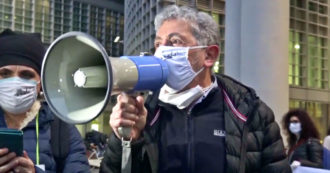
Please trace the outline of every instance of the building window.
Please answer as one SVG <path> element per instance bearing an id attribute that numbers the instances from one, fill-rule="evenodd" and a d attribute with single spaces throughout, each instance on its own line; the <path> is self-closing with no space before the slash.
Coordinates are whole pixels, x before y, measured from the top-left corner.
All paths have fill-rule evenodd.
<path id="1" fill-rule="evenodd" d="M 299 86 L 320 89 L 329 89 L 329 69 L 328 40 L 329 28 L 328 24 L 329 16 L 323 15 L 328 13 L 328 8 L 327 4 L 318 3 L 311 0 L 290 0 L 290 22 L 289 55 L 289 84 L 293 86 Z"/>

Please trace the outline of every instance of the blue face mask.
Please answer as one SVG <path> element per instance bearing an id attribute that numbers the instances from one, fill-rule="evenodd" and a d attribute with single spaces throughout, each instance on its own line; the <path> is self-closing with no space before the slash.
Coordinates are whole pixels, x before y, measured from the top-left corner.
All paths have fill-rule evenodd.
<path id="1" fill-rule="evenodd" d="M 289 124 L 289 128 L 290 132 L 296 135 L 299 135 L 302 129 L 301 127 L 301 123 L 297 122 L 298 123 L 291 123 Z"/>
<path id="2" fill-rule="evenodd" d="M 0 79 L 0 104 L 1 108 L 8 112 L 15 114 L 18 114 L 23 113 L 29 110 L 35 101 L 37 97 L 37 82 L 33 80 L 26 80 L 21 78 L 15 77 L 10 78 Z"/>
<path id="3" fill-rule="evenodd" d="M 204 70 L 204 68 L 202 68 L 196 72 L 192 69 L 191 65 L 188 59 L 188 54 L 190 49 L 205 48 L 208 46 L 181 47 L 165 46 L 160 46 L 156 51 L 154 55 L 155 56 L 162 59 L 167 62 L 167 65 L 169 70 L 169 74 L 166 83 L 169 87 L 176 91 L 180 91 L 190 83 L 200 72 Z"/>

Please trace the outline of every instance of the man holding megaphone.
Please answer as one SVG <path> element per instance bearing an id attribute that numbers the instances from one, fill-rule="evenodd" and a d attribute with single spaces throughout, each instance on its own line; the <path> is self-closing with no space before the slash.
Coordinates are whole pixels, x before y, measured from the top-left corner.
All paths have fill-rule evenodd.
<path id="1" fill-rule="evenodd" d="M 145 105 L 142 97 L 132 97 L 122 94 L 117 97 L 117 102 L 110 116 L 110 125 L 114 132 L 111 136 L 101 167 L 101 172 L 121 172 L 123 166 L 121 162 L 122 152 L 121 140 L 123 136 L 121 131 L 122 127 L 131 127 L 131 138 L 132 162 L 130 166 L 132 172 L 222 172 L 240 173 L 249 172 L 265 172 L 269 173 L 276 172 L 292 172 L 286 159 L 283 145 L 278 126 L 274 120 L 274 116 L 270 108 L 257 97 L 254 90 L 224 75 L 217 76 L 213 74 L 211 70 L 219 55 L 219 45 L 218 27 L 212 17 L 203 12 L 199 12 L 187 7 L 180 7 L 173 5 L 166 8 L 155 17 L 156 36 L 155 40 L 156 56 L 167 63 L 169 73 L 166 83 L 160 90 L 148 98 Z"/>

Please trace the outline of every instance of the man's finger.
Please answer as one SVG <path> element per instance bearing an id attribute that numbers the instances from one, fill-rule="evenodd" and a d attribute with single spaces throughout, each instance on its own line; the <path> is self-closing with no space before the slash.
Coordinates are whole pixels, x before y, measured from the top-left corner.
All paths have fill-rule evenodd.
<path id="1" fill-rule="evenodd" d="M 142 96 L 138 96 L 136 99 L 136 104 L 137 102 L 136 107 L 138 108 L 139 112 L 139 114 L 145 114 L 144 99 Z"/>
<path id="2" fill-rule="evenodd" d="M 124 92 L 123 92 L 117 97 L 117 101 L 120 102 L 131 104 L 135 105 L 135 101 L 134 99 L 136 98 L 132 97 Z"/>
<path id="3" fill-rule="evenodd" d="M 124 119 L 117 119 L 119 120 L 115 120 L 115 123 L 117 127 L 123 126 L 121 127 L 127 127 L 134 126 L 135 125 L 135 121 Z"/>
<path id="4" fill-rule="evenodd" d="M 133 113 L 123 112 L 121 117 L 117 119 L 121 119 L 134 121 L 138 120 L 138 118 L 137 114 Z"/>

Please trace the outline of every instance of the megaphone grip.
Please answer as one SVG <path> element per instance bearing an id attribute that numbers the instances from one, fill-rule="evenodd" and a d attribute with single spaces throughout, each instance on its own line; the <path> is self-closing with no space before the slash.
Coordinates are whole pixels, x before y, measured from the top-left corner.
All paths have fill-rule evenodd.
<path id="1" fill-rule="evenodd" d="M 131 133 L 132 127 L 118 127 L 118 131 L 119 135 L 125 139 L 130 139 L 131 137 Z"/>
<path id="2" fill-rule="evenodd" d="M 118 132 L 121 137 L 125 139 L 130 139 L 131 137 L 131 133 L 132 127 L 124 127 L 120 126 L 122 127 L 118 127 Z M 123 97 L 122 96 L 122 101 L 127 103 L 129 99 L 130 96 L 127 93 L 123 92 L 121 93 Z"/>

